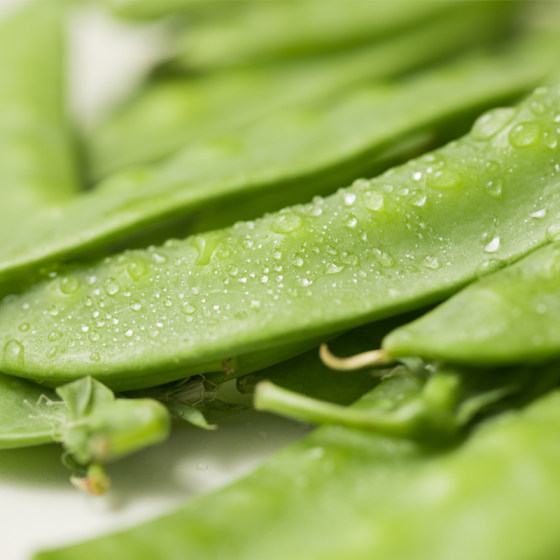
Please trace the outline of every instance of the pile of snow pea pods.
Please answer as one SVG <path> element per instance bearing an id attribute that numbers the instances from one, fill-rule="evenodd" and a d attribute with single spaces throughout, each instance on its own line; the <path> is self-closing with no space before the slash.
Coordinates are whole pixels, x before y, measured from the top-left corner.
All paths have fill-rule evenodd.
<path id="1" fill-rule="evenodd" d="M 178 558 L 249 560 L 254 558 L 428 560 L 544 560 L 560 556 L 559 399 L 560 363 L 560 6 L 557 2 L 429 1 L 290 1 L 96 0 L 88 7 L 137 27 L 157 23 L 167 36 L 165 57 L 146 73 L 145 80 L 84 131 L 69 115 L 65 75 L 69 17 L 85 7 L 62 0 L 29 0 L 0 21 L 0 450 L 56 442 L 74 485 L 93 495 L 109 491 L 111 462 L 168 438 L 175 417 L 200 429 L 219 429 L 220 418 L 244 408 L 222 396 L 221 387 L 234 383 L 240 393 L 253 395 L 254 408 L 323 426 L 232 486 L 195 500 L 167 516 L 117 534 L 36 555 L 36 560 Z"/>

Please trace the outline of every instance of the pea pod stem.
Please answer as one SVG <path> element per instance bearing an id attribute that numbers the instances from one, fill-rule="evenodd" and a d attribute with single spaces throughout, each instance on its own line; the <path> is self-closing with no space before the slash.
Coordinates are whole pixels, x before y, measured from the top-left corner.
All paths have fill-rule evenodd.
<path id="1" fill-rule="evenodd" d="M 367 351 L 349 357 L 343 358 L 338 357 L 331 353 L 327 344 L 322 344 L 319 349 L 319 357 L 326 366 L 332 369 L 342 371 L 352 371 L 372 366 L 384 366 L 395 362 L 383 349 Z"/>
<path id="2" fill-rule="evenodd" d="M 413 425 L 425 413 L 421 402 L 417 401 L 409 403 L 395 412 L 369 411 L 348 408 L 311 398 L 282 388 L 269 381 L 263 381 L 257 385 L 254 397 L 254 407 L 259 410 L 277 413 L 287 417 L 324 425 L 337 425 L 399 438 L 409 438 L 413 435 L 414 429 Z"/>

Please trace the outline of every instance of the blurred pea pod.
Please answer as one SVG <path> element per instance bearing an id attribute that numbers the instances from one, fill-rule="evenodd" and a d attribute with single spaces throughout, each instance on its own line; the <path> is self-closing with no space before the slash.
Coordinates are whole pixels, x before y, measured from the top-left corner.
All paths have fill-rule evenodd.
<path id="1" fill-rule="evenodd" d="M 202 2 L 198 0 L 159 0 L 155 1 L 137 0 L 103 0 L 114 15 L 133 20 L 149 20 L 172 16 L 185 17 L 192 21 L 220 18 L 229 13 L 243 8 L 245 4 L 254 3 L 254 0 L 231 0 L 215 2 Z"/>
<path id="2" fill-rule="evenodd" d="M 234 133 L 200 140 L 161 166 L 139 168 L 118 174 L 93 190 L 59 208 L 57 212 L 46 211 L 36 217 L 33 227 L 13 226 L 11 238 L 0 249 L 0 281 L 14 278 L 55 259 L 67 259 L 94 247 L 104 246 L 148 226 L 214 207 L 220 201 L 228 205 L 236 197 L 275 192 L 281 194 L 282 203 L 305 194 L 309 199 L 314 193 L 329 192 L 378 164 L 388 146 L 413 133 L 429 131 L 446 119 L 467 114 L 519 93 L 542 79 L 557 62 L 556 49 L 558 37 L 542 36 L 527 39 L 508 52 L 493 56 L 474 57 L 412 78 L 401 84 L 387 84 L 362 88 L 341 98 L 326 97 L 296 109 L 286 109 Z"/>
<path id="3" fill-rule="evenodd" d="M 225 489 L 203 497 L 162 518 L 116 534 L 36 555 L 35 560 L 95 559 L 103 555 L 126 559 L 159 558 L 163 560 L 186 556 L 202 560 L 282 558 L 309 560 L 382 558 L 386 560 L 472 560 L 520 560 L 555 557 L 560 547 L 557 524 L 560 508 L 560 485 L 557 468 L 560 457 L 557 435 L 560 425 L 560 393 L 554 391 L 521 411 L 487 421 L 461 445 L 437 451 L 409 442 L 337 427 L 322 428 L 281 453 L 251 475 Z M 375 412 L 386 405 L 388 399 L 413 396 L 418 388 L 405 377 L 396 376 L 388 379 L 354 407 L 354 411 Z"/>
<path id="4" fill-rule="evenodd" d="M 65 460 L 67 465 L 82 476 L 73 479 L 78 485 L 93 494 L 103 493 L 107 488 L 108 480 L 103 470 L 104 464 L 161 441 L 167 437 L 170 427 L 169 415 L 162 405 L 151 399 L 116 399 L 111 391 L 98 382 L 88 377 L 60 387 L 55 391 L 0 374 L 0 449 L 23 447 L 53 442 L 61 442 L 67 453 Z"/>
<path id="5" fill-rule="evenodd" d="M 75 160 L 76 152 L 64 107 L 64 88 L 63 24 L 65 11 L 62 2 L 30 2 L 0 23 L 0 143 L 0 209 L 2 216 L 0 223 L 0 237 L 3 243 L 13 237 L 15 227 L 22 223 L 24 214 L 40 206 L 52 207 L 72 197 L 78 189 L 79 181 Z M 58 213 L 58 206 L 53 212 Z"/>
<path id="6" fill-rule="evenodd" d="M 447 15 L 423 23 L 385 41 L 347 53 L 334 54 L 324 59 L 281 66 L 216 73 L 197 78 L 174 77 L 149 85 L 102 123 L 91 135 L 90 166 L 93 179 L 99 179 L 119 169 L 136 164 L 145 164 L 169 156 L 195 139 L 231 132 L 241 125 L 258 120 L 267 114 L 282 108 L 296 105 L 357 85 L 401 74 L 445 58 L 470 46 L 474 34 L 482 40 L 489 35 L 493 36 L 505 23 L 492 7 L 477 4 L 452 10 Z"/>
<path id="7" fill-rule="evenodd" d="M 402 33 L 414 26 L 422 25 L 429 20 L 448 17 L 451 12 L 462 12 L 465 18 L 474 7 L 464 2 L 447 1 L 441 2 L 314 2 L 302 1 L 288 2 L 246 2 L 234 10 L 230 10 L 226 17 L 211 19 L 205 23 L 189 26 L 179 41 L 175 63 L 187 67 L 209 68 L 243 64 L 267 63 L 306 56 L 327 55 L 340 50 L 365 45 L 395 33 Z M 516 5 L 509 3 L 484 3 L 477 3 L 478 16 L 482 25 L 488 19 L 495 18 L 496 29 L 491 32 L 506 28 L 505 23 Z M 481 17 L 480 11 L 487 12 Z"/>
<path id="8" fill-rule="evenodd" d="M 473 364 L 508 364 L 549 361 L 560 356 L 560 325 L 558 319 L 560 315 L 560 246 L 556 242 L 532 253 L 520 261 L 473 284 L 426 315 L 390 333 L 382 344 L 387 355 L 394 357 L 414 355 L 451 362 Z M 548 212 L 545 198 L 541 203 L 542 207 L 528 216 L 527 220 L 540 220 Z M 549 239 L 557 239 L 560 230 L 556 223 L 549 227 Z"/>
<path id="9" fill-rule="evenodd" d="M 22 294 L 6 297 L 0 305 L 0 370 L 53 385 L 91 374 L 115 388 L 130 389 L 153 386 L 198 373 L 227 370 L 234 373 L 236 358 L 326 336 L 440 300 L 472 281 L 498 258 L 508 264 L 547 242 L 550 229 L 560 218 L 557 116 L 560 109 L 560 86 L 541 88 L 515 108 L 497 109 L 479 118 L 468 135 L 436 151 L 391 170 L 372 181 L 362 180 L 330 197 L 265 216 L 259 220 L 142 250 L 125 252 L 95 263 L 76 265 L 65 270 L 55 271 Z M 530 216 L 541 209 L 545 198 L 548 213 L 539 220 Z"/>

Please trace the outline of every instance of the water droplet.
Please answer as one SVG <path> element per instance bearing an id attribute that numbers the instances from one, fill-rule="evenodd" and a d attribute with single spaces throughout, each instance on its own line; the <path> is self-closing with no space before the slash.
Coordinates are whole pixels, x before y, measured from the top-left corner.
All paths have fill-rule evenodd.
<path id="1" fill-rule="evenodd" d="M 112 296 L 118 293 L 120 289 L 120 285 L 119 284 L 115 278 L 109 277 L 104 281 L 103 286 L 104 290 L 107 295 Z"/>
<path id="2" fill-rule="evenodd" d="M 20 332 L 25 332 L 29 330 L 30 328 L 30 327 L 29 323 L 25 322 L 23 323 L 22 323 L 18 326 L 18 330 L 22 331 Z"/>
<path id="3" fill-rule="evenodd" d="M 441 264 L 436 256 L 429 255 L 424 258 L 423 263 L 424 266 L 429 269 L 436 270 L 440 268 L 441 268 Z"/>
<path id="4" fill-rule="evenodd" d="M 368 210 L 376 212 L 383 210 L 384 206 L 384 196 L 381 192 L 375 191 L 368 191 L 363 194 L 364 205 Z"/>
<path id="5" fill-rule="evenodd" d="M 92 330 L 90 331 L 89 332 L 88 337 L 91 342 L 97 342 L 101 338 L 99 333 L 97 331 L 93 330 Z"/>
<path id="6" fill-rule="evenodd" d="M 147 265 L 145 261 L 141 259 L 133 259 L 127 265 L 126 269 L 129 275 L 133 280 L 137 280 L 146 275 L 147 271 Z"/>
<path id="7" fill-rule="evenodd" d="M 197 256 L 194 262 L 197 265 L 204 266 L 209 264 L 212 257 L 218 246 L 218 242 L 215 237 L 211 237 L 197 236 L 192 239 L 192 242 L 197 252 Z"/>
<path id="8" fill-rule="evenodd" d="M 100 353 L 94 352 L 90 354 L 90 360 L 93 362 L 99 362 L 101 359 Z"/>
<path id="9" fill-rule="evenodd" d="M 89 296 L 85 296 L 82 301 L 86 307 L 91 307 L 93 304 L 93 299 Z"/>
<path id="10" fill-rule="evenodd" d="M 301 267 L 304 265 L 304 261 L 303 256 L 299 253 L 295 253 L 292 259 L 292 264 L 296 267 Z"/>
<path id="11" fill-rule="evenodd" d="M 251 300 L 250 304 L 250 308 L 255 310 L 259 310 L 260 309 L 262 305 L 260 301 L 258 300 Z"/>
<path id="12" fill-rule="evenodd" d="M 351 253 L 347 252 L 343 252 L 341 255 L 340 259 L 343 264 L 350 266 L 356 266 L 358 265 L 360 261 L 358 255 Z"/>
<path id="13" fill-rule="evenodd" d="M 297 215 L 293 213 L 289 212 L 290 213 L 283 213 L 277 216 L 272 223 L 271 228 L 275 233 L 284 234 L 290 233 L 295 231 L 302 226 L 302 219 Z"/>
<path id="14" fill-rule="evenodd" d="M 500 246 L 500 238 L 499 236 L 495 236 L 490 242 L 483 247 L 483 250 L 487 253 L 492 253 L 497 252 Z"/>
<path id="15" fill-rule="evenodd" d="M 140 311 L 142 308 L 142 303 L 138 301 L 132 301 L 130 305 L 131 309 L 134 311 Z"/>
<path id="16" fill-rule="evenodd" d="M 462 184 L 462 177 L 460 173 L 452 169 L 444 167 L 436 171 L 428 177 L 427 183 L 429 187 L 437 189 L 445 189 L 456 188 Z"/>
<path id="17" fill-rule="evenodd" d="M 52 359 L 57 354 L 59 349 L 58 346 L 52 346 L 46 353 L 47 358 Z"/>
<path id="18" fill-rule="evenodd" d="M 347 218 L 344 223 L 347 228 L 354 229 L 358 224 L 358 219 L 355 215 L 351 214 L 347 217 Z"/>
<path id="19" fill-rule="evenodd" d="M 471 131 L 471 137 L 475 140 L 481 141 L 489 139 L 500 131 L 512 120 L 515 113 L 515 110 L 511 108 L 497 108 L 485 113 L 476 120 Z"/>
<path id="20" fill-rule="evenodd" d="M 546 208 L 544 208 L 530 214 L 530 217 L 538 219 L 543 218 L 545 217 L 547 212 Z"/>
<path id="21" fill-rule="evenodd" d="M 371 188 L 371 181 L 367 179 L 363 178 L 359 178 L 354 181 L 351 186 L 354 190 L 363 190 Z"/>
<path id="22" fill-rule="evenodd" d="M 60 278 L 59 283 L 59 288 L 62 293 L 68 295 L 74 293 L 78 290 L 79 286 L 79 282 L 78 278 L 72 275 L 68 275 Z"/>
<path id="23" fill-rule="evenodd" d="M 4 350 L 3 354 L 5 367 L 7 368 L 8 372 L 13 369 L 17 370 L 24 366 L 24 348 L 22 344 L 16 340 L 10 339 L 4 346 Z"/>
<path id="24" fill-rule="evenodd" d="M 395 262 L 392 256 L 388 253 L 376 248 L 372 252 L 376 260 L 382 267 L 386 268 L 390 268 L 394 266 Z"/>
<path id="25" fill-rule="evenodd" d="M 353 205 L 355 203 L 356 199 L 356 194 L 352 192 L 345 192 L 343 196 L 344 204 L 344 205 L 348 207 Z"/>
<path id="26" fill-rule="evenodd" d="M 488 181 L 486 185 L 486 193 L 493 198 L 498 199 L 502 196 L 503 183 L 501 179 L 496 179 Z"/>
<path id="27" fill-rule="evenodd" d="M 51 343 L 52 342 L 59 340 L 62 336 L 62 333 L 58 331 L 51 331 L 48 335 L 48 339 Z"/>
<path id="28" fill-rule="evenodd" d="M 536 115 L 541 115 L 544 113 L 546 109 L 543 103 L 537 100 L 533 100 L 530 104 L 530 108 L 532 112 Z"/>
<path id="29" fill-rule="evenodd" d="M 550 226 L 549 226 L 546 232 L 546 237 L 548 241 L 556 241 L 560 240 L 560 224 L 554 224 Z"/>
<path id="30" fill-rule="evenodd" d="M 330 275 L 340 273 L 345 268 L 343 266 L 339 266 L 334 263 L 329 263 L 326 269 L 326 273 Z"/>
<path id="31" fill-rule="evenodd" d="M 196 310 L 195 306 L 188 302 L 184 302 L 181 306 L 181 311 L 185 314 L 190 315 L 194 314 Z"/>
<path id="32" fill-rule="evenodd" d="M 523 122 L 513 127 L 509 134 L 509 143 L 515 148 L 521 148 L 535 146 L 540 142 L 542 134 L 542 128 L 539 122 L 533 121 L 526 121 L 528 122 Z"/>

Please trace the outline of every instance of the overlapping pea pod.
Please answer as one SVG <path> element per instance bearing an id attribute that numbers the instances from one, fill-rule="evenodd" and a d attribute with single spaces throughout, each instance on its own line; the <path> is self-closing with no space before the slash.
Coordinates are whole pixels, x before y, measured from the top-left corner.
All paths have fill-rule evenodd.
<path id="1" fill-rule="evenodd" d="M 90 374 L 116 388 L 141 388 L 208 371 L 235 371 L 237 358 L 321 337 L 445 298 L 493 266 L 496 257 L 508 264 L 547 242 L 551 226 L 557 224 L 560 214 L 560 178 L 557 121 L 560 111 L 560 86 L 541 88 L 517 107 L 497 109 L 479 119 L 468 135 L 434 152 L 396 168 L 371 181 L 362 180 L 332 196 L 229 228 L 142 250 L 125 252 L 98 262 L 55 271 L 22 294 L 6 297 L 0 306 L 0 370 L 55 385 Z M 546 216 L 536 215 L 546 201 Z"/>
<path id="2" fill-rule="evenodd" d="M 167 437 L 170 427 L 169 415 L 162 405 L 152 399 L 116 399 L 111 391 L 97 381 L 87 377 L 58 388 L 56 392 L 22 380 L 0 374 L 0 450 L 57 442 L 61 442 L 66 451 L 64 462 L 80 476 L 72 480 L 85 490 L 93 494 L 103 494 L 107 489 L 109 480 L 104 471 L 105 463 L 122 457 L 147 446 L 160 442 Z"/>
<path id="3" fill-rule="evenodd" d="M 133 170 L 116 176 L 96 189 L 59 207 L 36 214 L 31 228 L 26 223 L 14 224 L 0 251 L 0 280 L 18 277 L 47 262 L 71 257 L 94 247 L 103 246 L 149 225 L 214 207 L 219 201 L 230 202 L 236 197 L 275 191 L 300 200 L 303 192 L 310 198 L 315 193 L 334 188 L 379 163 L 386 147 L 415 132 L 430 130 L 451 117 L 464 114 L 520 92 L 542 79 L 556 65 L 558 38 L 553 36 L 530 37 L 503 54 L 470 58 L 416 77 L 403 83 L 365 88 L 339 99 L 326 97 L 323 101 L 278 113 L 233 134 L 205 140 L 193 144 L 164 165 Z"/>
<path id="4" fill-rule="evenodd" d="M 377 44 L 354 51 L 330 56 L 319 60 L 281 66 L 222 72 L 195 79 L 178 76 L 155 82 L 129 100 L 94 131 L 91 136 L 90 164 L 93 178 L 98 180 L 119 169 L 133 165 L 143 165 L 169 156 L 193 140 L 234 131 L 241 125 L 256 121 L 271 112 L 339 92 L 354 86 L 402 74 L 462 51 L 471 46 L 474 33 L 480 41 L 502 31 L 507 21 L 490 5 L 461 6 L 442 17 L 429 21 Z"/>
<path id="5" fill-rule="evenodd" d="M 205 23 L 189 26 L 179 42 L 176 63 L 189 67 L 199 67 L 204 68 L 272 62 L 306 56 L 323 55 L 345 49 L 372 43 L 378 39 L 439 18 L 447 18 L 452 11 L 461 12 L 467 17 L 474 6 L 456 2 L 410 2 L 406 3 L 368 2 L 335 2 L 325 3 L 297 2 L 248 2 L 239 9 L 230 11 L 228 17 L 214 18 Z M 513 5 L 506 3 L 495 3 L 491 5 L 479 4 L 477 10 L 485 10 L 489 18 L 493 9 L 497 21 L 507 19 L 511 14 Z"/>
<path id="6" fill-rule="evenodd" d="M 64 108 L 63 49 L 63 25 L 65 10 L 61 2 L 32 2 L 0 22 L 0 113 L 0 211 L 2 215 L 0 222 L 0 236 L 3 243 L 13 235 L 13 228 L 23 221 L 23 213 L 30 217 L 36 208 L 56 205 L 71 197 L 78 191 L 79 180 L 71 131 Z"/>
<path id="7" fill-rule="evenodd" d="M 471 365 L 498 365 L 550 361 L 560 356 L 560 247 L 557 241 L 539 249 L 518 262 L 471 285 L 426 315 L 393 331 L 383 340 L 383 349 L 387 357 L 415 356 Z M 542 219 L 549 210 L 546 196 L 541 202 L 541 207 L 527 219 Z M 560 229 L 556 222 L 549 227 L 548 234 L 550 240 L 558 239 Z"/>
<path id="8" fill-rule="evenodd" d="M 386 560 L 471 560 L 520 560 L 555 557 L 559 548 L 557 521 L 560 511 L 560 486 L 557 468 L 560 458 L 557 434 L 560 427 L 560 395 L 556 390 L 536 401 L 524 410 L 485 422 L 461 445 L 436 451 L 411 442 L 339 427 L 323 427 L 297 444 L 280 453 L 253 474 L 227 488 L 197 499 L 165 517 L 119 533 L 36 555 L 35 560 L 95 559 L 102 555 L 134 560 L 157 557 L 163 560 L 177 558 L 177 553 L 202 560 L 223 558 L 248 560 L 286 558 L 306 560 L 382 558 Z M 357 412 L 378 412 L 391 399 L 408 398 L 417 394 L 417 386 L 406 376 L 392 376 L 352 408 Z"/>

